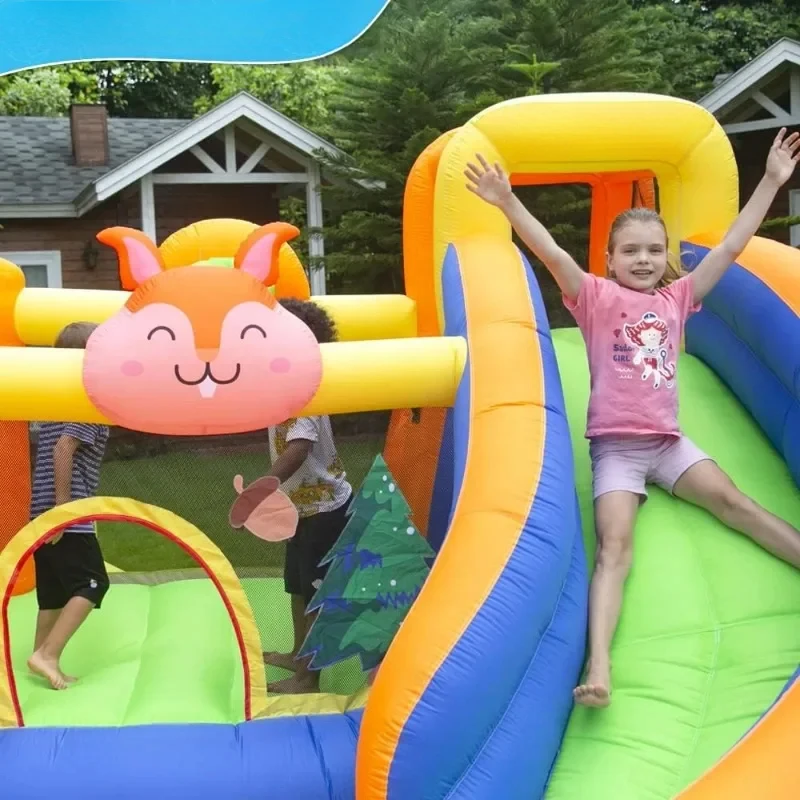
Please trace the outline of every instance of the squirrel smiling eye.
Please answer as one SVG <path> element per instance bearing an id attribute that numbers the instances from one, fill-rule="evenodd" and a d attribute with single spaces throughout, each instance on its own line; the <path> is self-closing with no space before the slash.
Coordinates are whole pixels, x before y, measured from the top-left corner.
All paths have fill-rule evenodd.
<path id="1" fill-rule="evenodd" d="M 262 337 L 266 339 L 267 335 L 263 328 L 259 326 L 254 324 L 250 324 L 245 327 L 240 334 L 240 338 L 244 339 L 246 334 L 250 331 L 256 331 L 260 333 Z"/>
<path id="2" fill-rule="evenodd" d="M 169 335 L 170 338 L 174 341 L 176 341 L 176 336 L 172 329 L 166 326 L 157 326 L 149 332 L 147 336 L 147 340 L 151 340 L 155 334 L 162 331 Z"/>

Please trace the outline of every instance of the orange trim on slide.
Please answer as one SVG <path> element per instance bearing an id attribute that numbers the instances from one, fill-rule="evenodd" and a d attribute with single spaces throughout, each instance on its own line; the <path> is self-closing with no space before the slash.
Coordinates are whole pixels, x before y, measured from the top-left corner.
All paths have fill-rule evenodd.
<path id="1" fill-rule="evenodd" d="M 738 264 L 756 276 L 789 306 L 796 314 L 800 314 L 800 251 L 773 240 L 757 236 L 752 238 L 741 255 L 737 259 Z M 704 233 L 687 238 L 690 243 L 705 247 L 712 248 L 722 241 L 722 235 L 718 233 Z"/>
<path id="2" fill-rule="evenodd" d="M 800 681 L 796 681 L 757 725 L 714 766 L 689 787 L 677 796 L 676 800 L 776 800 L 796 800 L 800 795 L 800 771 L 797 760 L 800 749 Z"/>
<path id="3" fill-rule="evenodd" d="M 396 636 L 378 673 L 364 714 L 358 742 L 355 795 L 360 800 L 386 800 L 390 770 L 400 738 L 413 712 L 431 713 L 431 708 L 419 709 L 420 699 L 487 599 L 516 548 L 538 487 L 543 460 L 546 422 L 544 374 L 534 312 L 521 255 L 510 241 L 489 236 L 457 243 L 464 292 L 470 357 L 469 363 L 471 384 L 470 425 L 466 466 L 449 533 L 425 585 Z M 492 280 L 486 280 L 486 263 L 492 263 Z M 515 360 L 497 356 L 514 352 Z"/>
<path id="4" fill-rule="evenodd" d="M 0 517 L 0 551 L 4 548 L 18 531 L 28 522 L 31 490 L 31 471 L 28 422 L 0 421 L 0 506 L 2 510 Z M 15 308 L 18 296 L 25 287 L 24 275 L 19 267 L 0 258 L 0 347 L 25 347 L 16 332 L 15 319 Z M 14 588 L 14 594 L 24 594 L 35 588 L 35 576 L 33 560 L 29 559 L 23 566 Z"/>
<path id="5" fill-rule="evenodd" d="M 434 259 L 434 205 L 436 177 L 442 152 L 457 130 L 452 130 L 441 135 L 420 154 L 410 172 L 405 187 L 403 213 L 403 251 L 405 292 L 416 304 L 418 336 L 437 336 L 441 334 L 437 307 L 436 274 Z M 420 422 L 412 422 L 413 411 L 406 409 L 395 410 L 392 415 L 384 448 L 384 459 L 411 507 L 413 524 L 426 536 L 432 495 L 446 410 L 427 408 L 419 410 Z"/>
<path id="6" fill-rule="evenodd" d="M 405 294 L 417 303 L 418 336 L 440 336 L 439 321 L 435 283 L 437 270 L 434 262 L 434 213 L 435 181 L 442 152 L 458 129 L 454 129 L 440 136 L 421 153 L 408 176 L 404 196 L 403 219 L 403 244 Z"/>

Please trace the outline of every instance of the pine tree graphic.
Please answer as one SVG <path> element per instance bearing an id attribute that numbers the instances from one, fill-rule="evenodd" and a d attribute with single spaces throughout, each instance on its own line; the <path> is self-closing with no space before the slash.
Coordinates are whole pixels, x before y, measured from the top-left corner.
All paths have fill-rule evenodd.
<path id="1" fill-rule="evenodd" d="M 410 520 L 410 509 L 380 454 L 375 460 L 359 491 L 354 497 L 348 510 L 349 521 L 335 545 L 321 563 L 330 565 L 326 576 L 306 610 L 319 613 L 301 649 L 300 656 L 312 655 L 311 668 L 319 669 L 358 654 L 364 670 L 372 669 L 380 663 L 405 616 L 418 595 L 429 571 L 434 552 Z"/>

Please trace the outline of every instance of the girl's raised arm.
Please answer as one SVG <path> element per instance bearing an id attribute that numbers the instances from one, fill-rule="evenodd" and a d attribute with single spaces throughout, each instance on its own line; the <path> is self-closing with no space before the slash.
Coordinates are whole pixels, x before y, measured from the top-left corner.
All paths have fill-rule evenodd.
<path id="1" fill-rule="evenodd" d="M 565 296 L 572 301 L 576 300 L 582 282 L 587 275 L 568 253 L 559 246 L 549 232 L 524 206 L 514 194 L 509 180 L 502 169 L 497 163 L 492 168 L 480 154 L 475 154 L 479 164 L 469 163 L 464 173 L 468 181 L 467 188 L 485 201 L 495 206 L 503 212 L 520 238 L 541 261 L 553 276 Z"/>
<path id="2" fill-rule="evenodd" d="M 734 263 L 761 225 L 778 191 L 791 178 L 800 155 L 800 135 L 796 132 L 786 138 L 786 129 L 782 128 L 774 140 L 767 159 L 765 174 L 749 200 L 733 223 L 721 243 L 711 250 L 692 273 L 695 303 L 699 302 L 714 288 L 730 265 Z"/>

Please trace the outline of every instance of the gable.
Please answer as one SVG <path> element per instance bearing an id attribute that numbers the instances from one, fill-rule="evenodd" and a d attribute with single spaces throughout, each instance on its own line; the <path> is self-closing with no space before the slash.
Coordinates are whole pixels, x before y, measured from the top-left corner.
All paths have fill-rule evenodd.
<path id="1" fill-rule="evenodd" d="M 273 151 L 273 160 L 286 165 L 299 165 L 303 170 L 313 162 L 319 149 L 339 158 L 343 153 L 330 143 L 248 94 L 241 92 L 195 120 L 133 119 L 108 119 L 110 164 L 99 167 L 76 167 L 73 160 L 70 120 L 66 118 L 40 118 L 0 117 L 0 217 L 82 216 L 93 207 L 221 133 L 234 124 L 256 139 L 268 141 Z"/>
<path id="2" fill-rule="evenodd" d="M 718 118 L 729 133 L 745 132 L 784 125 L 796 125 L 800 119 L 800 42 L 784 37 L 736 72 L 723 78 L 699 103 Z"/>
<path id="3" fill-rule="evenodd" d="M 76 167 L 73 160 L 70 121 L 68 117 L 45 118 L 33 117 L 0 117 L 0 206 L 23 204 L 70 204 L 86 186 L 168 136 L 186 126 L 187 120 L 159 120 L 109 119 L 108 125 L 110 165 L 95 167 Z"/>

